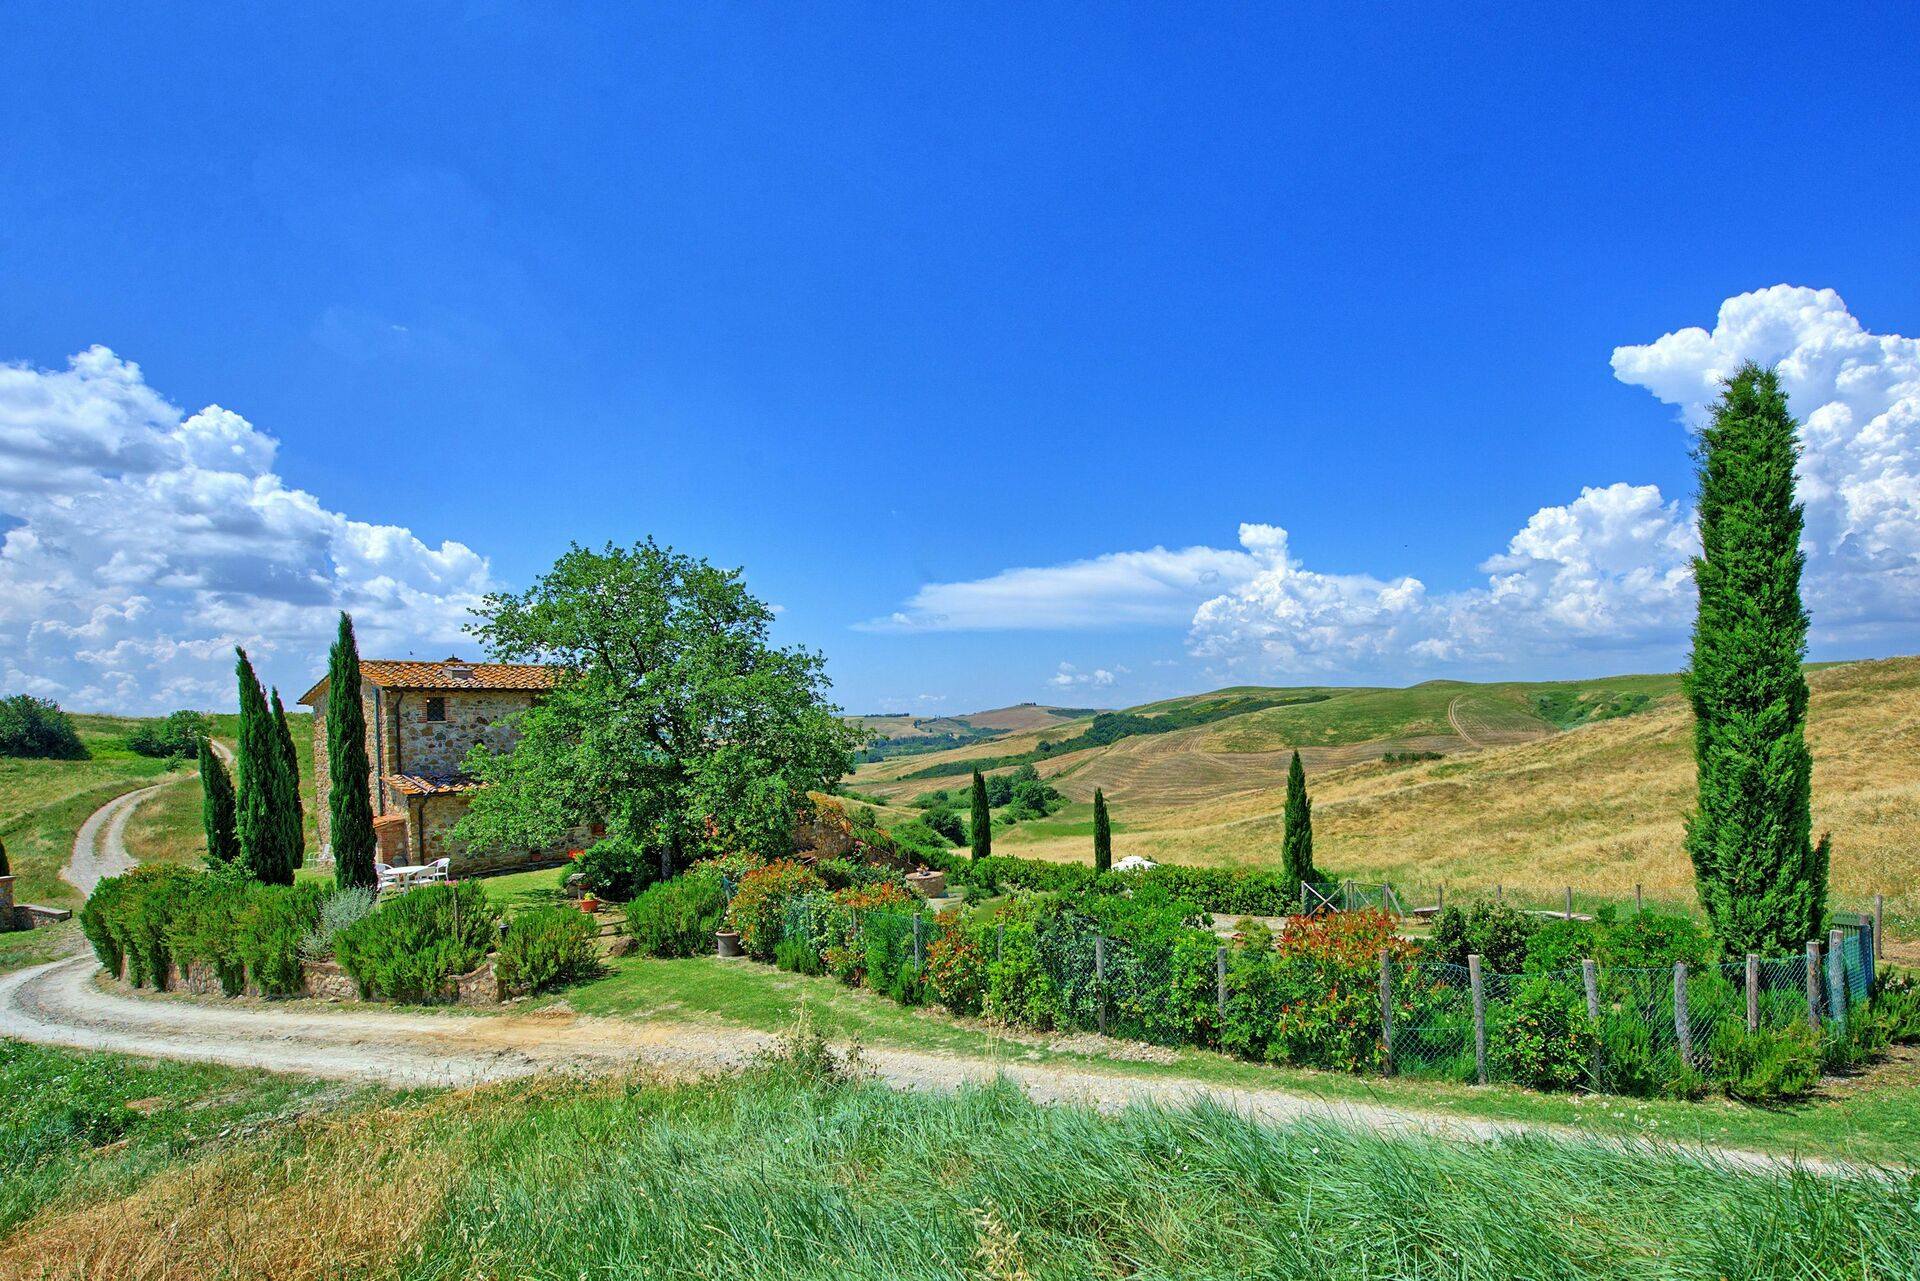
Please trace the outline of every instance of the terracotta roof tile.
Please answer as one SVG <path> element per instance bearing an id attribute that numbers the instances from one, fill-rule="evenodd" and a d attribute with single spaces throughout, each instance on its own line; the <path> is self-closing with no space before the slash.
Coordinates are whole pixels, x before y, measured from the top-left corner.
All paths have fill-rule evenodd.
<path id="1" fill-rule="evenodd" d="M 396 774 L 388 776 L 386 781 L 398 791 L 407 795 L 431 796 L 458 793 L 480 789 L 484 784 L 465 775 L 459 774 L 428 775 L 410 774 Z"/>
<path id="2" fill-rule="evenodd" d="M 448 691 L 477 690 L 543 691 L 553 688 L 562 668 L 552 665 L 406 661 L 396 660 L 363 660 L 361 664 L 362 681 L 387 689 Z M 297 701 L 310 706 L 326 688 L 328 680 L 324 677 Z"/>

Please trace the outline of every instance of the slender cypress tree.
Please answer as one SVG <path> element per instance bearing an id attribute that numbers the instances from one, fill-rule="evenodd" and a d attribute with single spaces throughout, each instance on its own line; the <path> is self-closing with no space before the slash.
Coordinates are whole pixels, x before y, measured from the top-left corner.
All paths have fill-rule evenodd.
<path id="1" fill-rule="evenodd" d="M 236 828 L 235 793 L 233 783 L 223 762 L 213 748 L 210 740 L 202 740 L 199 753 L 199 769 L 203 790 L 203 822 L 206 844 L 206 863 L 212 867 L 231 865 L 238 857 L 239 849 Z"/>
<path id="2" fill-rule="evenodd" d="M 1112 860 L 1111 831 L 1107 808 L 1101 789 L 1096 788 L 1093 806 L 1094 865 L 1097 872 L 1105 872 L 1111 870 Z"/>
<path id="3" fill-rule="evenodd" d="M 300 837 L 298 816 L 294 808 L 282 738 L 263 689 L 243 649 L 236 649 L 240 712 L 237 760 L 236 799 L 236 830 L 241 864 L 252 877 L 268 884 L 291 884 Z"/>
<path id="4" fill-rule="evenodd" d="M 989 856 L 991 852 L 991 817 L 985 782 L 977 768 L 972 775 L 971 816 L 969 827 L 972 856 L 976 860 Z"/>
<path id="5" fill-rule="evenodd" d="M 304 865 L 304 808 L 297 751 L 279 692 L 275 686 L 271 696 L 271 706 L 285 768 L 288 796 L 295 819 L 296 841 L 292 866 L 297 869 Z"/>
<path id="6" fill-rule="evenodd" d="M 1804 738 L 1809 692 L 1803 673 L 1808 619 L 1800 596 L 1802 508 L 1794 499 L 1798 428 L 1774 372 L 1748 363 L 1730 379 L 1696 448 L 1702 554 L 1692 562 L 1699 601 L 1686 688 L 1695 716 L 1697 809 L 1688 822 L 1686 843 L 1708 919 L 1728 955 L 1793 953 L 1825 925 L 1830 840 L 1811 841 L 1811 757 Z"/>
<path id="7" fill-rule="evenodd" d="M 376 849 L 368 784 L 370 771 L 357 642 L 350 616 L 342 611 L 337 638 L 330 655 L 326 711 L 326 722 L 330 787 L 329 800 L 330 839 L 337 887 L 373 887 L 377 881 L 374 866 Z"/>
<path id="8" fill-rule="evenodd" d="M 1311 803 L 1307 790 L 1304 770 L 1299 752 L 1294 750 L 1289 767 L 1283 838 L 1283 858 L 1285 871 L 1297 886 L 1314 878 Z"/>

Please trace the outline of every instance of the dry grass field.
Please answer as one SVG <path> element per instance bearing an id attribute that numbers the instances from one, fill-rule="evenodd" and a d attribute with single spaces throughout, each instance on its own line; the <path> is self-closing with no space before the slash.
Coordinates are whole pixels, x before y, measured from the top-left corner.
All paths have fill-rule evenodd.
<path id="1" fill-rule="evenodd" d="M 1508 893 L 1551 903 L 1566 885 L 1593 899 L 1627 899 L 1638 881 L 1651 901 L 1691 902 L 1692 873 L 1681 843 L 1683 819 L 1692 802 L 1691 717 L 1673 677 L 1631 677 L 1567 688 L 1589 699 L 1647 695 L 1645 711 L 1562 730 L 1540 718 L 1529 686 L 1478 686 L 1439 681 L 1401 691 L 1348 691 L 1330 702 L 1275 708 L 1173 733 L 1132 738 L 1055 758 L 1040 767 L 1071 800 L 1085 803 L 1100 786 L 1114 811 L 1116 856 L 1138 854 L 1164 861 L 1237 865 L 1275 864 L 1280 856 L 1285 771 L 1292 747 L 1300 747 L 1313 791 L 1317 863 L 1333 875 L 1393 882 L 1427 901 L 1442 881 L 1461 894 L 1500 883 Z M 1920 657 L 1826 667 L 1810 674 L 1816 824 L 1834 834 L 1833 885 L 1836 905 L 1860 904 L 1883 892 L 1902 916 L 1920 912 Z M 1031 732 L 944 754 L 863 767 L 851 786 L 896 802 L 964 779 L 964 758 L 1030 749 Z M 1090 856 L 1084 803 L 1046 820 L 995 834 L 997 851 L 1079 861 Z M 1391 766 L 1380 759 L 1385 751 L 1442 751 L 1440 761 Z M 900 775 L 950 757 L 956 768 L 951 778 L 904 780 Z"/>

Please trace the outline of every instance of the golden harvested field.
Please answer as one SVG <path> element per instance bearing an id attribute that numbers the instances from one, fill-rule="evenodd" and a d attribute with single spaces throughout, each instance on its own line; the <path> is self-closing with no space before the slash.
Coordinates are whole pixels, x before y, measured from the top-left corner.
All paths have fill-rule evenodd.
<path id="1" fill-rule="evenodd" d="M 1692 803 L 1691 715 L 1670 676 L 1587 683 L 1603 694 L 1649 695 L 1647 710 L 1561 732 L 1531 713 L 1518 688 L 1434 683 L 1404 691 L 1364 691 L 1333 721 L 1330 703 L 1271 709 L 1176 732 L 1131 738 L 1053 759 L 1040 767 L 1073 802 L 1086 802 L 1098 785 L 1113 808 L 1116 858 L 1135 853 L 1166 862 L 1267 866 L 1279 862 L 1289 734 L 1297 736 L 1313 794 L 1316 863 L 1332 875 L 1391 881 L 1426 902 L 1443 880 L 1458 894 L 1501 883 L 1509 893 L 1549 903 L 1569 884 L 1581 895 L 1622 900 L 1641 882 L 1650 901 L 1691 902 L 1692 872 L 1681 843 L 1683 818 Z M 1920 657 L 1826 667 L 1809 673 L 1816 825 L 1834 834 L 1833 879 L 1835 905 L 1857 905 L 1882 892 L 1903 916 L 1920 912 Z M 1077 861 L 1090 857 L 1082 804 L 1059 816 L 996 834 L 996 847 L 1025 856 Z M 934 757 L 955 761 L 951 779 L 899 780 L 899 761 L 862 769 L 852 786 L 896 801 L 964 780 L 963 757 L 1021 750 L 1029 734 Z M 1389 766 L 1380 759 L 1385 750 L 1445 752 L 1441 761 Z"/>

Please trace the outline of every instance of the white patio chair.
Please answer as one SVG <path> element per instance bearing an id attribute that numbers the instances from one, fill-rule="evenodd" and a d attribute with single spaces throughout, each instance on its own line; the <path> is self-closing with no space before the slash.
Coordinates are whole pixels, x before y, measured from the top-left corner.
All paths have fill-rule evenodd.
<path id="1" fill-rule="evenodd" d="M 449 880 L 450 862 L 450 857 L 442 857 L 426 865 L 426 870 L 415 879 L 426 881 L 443 882 Z"/>

